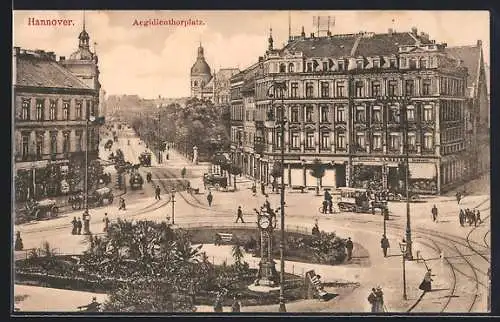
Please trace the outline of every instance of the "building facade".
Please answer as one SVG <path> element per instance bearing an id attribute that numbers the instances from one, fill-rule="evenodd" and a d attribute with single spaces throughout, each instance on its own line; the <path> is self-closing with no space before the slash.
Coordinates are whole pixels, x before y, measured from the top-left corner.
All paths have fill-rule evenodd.
<path id="1" fill-rule="evenodd" d="M 268 50 L 257 64 L 259 72 L 253 77 L 255 112 L 253 116 L 255 127 L 253 150 L 238 149 L 237 145 L 247 136 L 244 122 L 246 115 L 244 100 L 236 76 L 232 79 L 232 113 L 233 129 L 238 128 L 244 133 L 233 137 L 234 160 L 245 169 L 245 158 L 255 159 L 259 181 L 271 182 L 270 174 L 273 164 L 281 157 L 280 130 L 275 124 L 267 126 L 270 115 L 279 116 L 283 105 L 286 120 L 285 129 L 285 183 L 289 186 L 316 186 L 317 180 L 309 172 L 314 160 L 321 160 L 326 170 L 320 186 L 333 188 L 342 186 L 365 187 L 371 182 L 394 191 L 402 188 L 401 172 L 404 162 L 408 158 L 411 189 L 422 193 L 439 193 L 464 178 L 469 156 L 465 118 L 467 107 L 467 68 L 457 59 L 446 52 L 446 44 L 438 44 L 425 33 L 418 33 L 414 27 L 410 32 L 397 32 L 390 30 L 386 34 L 365 33 L 306 37 L 304 32 L 299 36 L 291 37 L 283 49 L 275 49 L 270 35 Z M 286 89 L 283 98 L 268 97 L 275 81 L 285 81 Z"/>
<path id="2" fill-rule="evenodd" d="M 99 141 L 99 125 L 85 124 L 90 116 L 100 116 L 99 105 L 100 84 L 98 78 L 97 57 L 89 51 L 85 54 L 88 43 L 88 34 L 83 30 L 79 37 L 79 52 L 82 56 L 72 55 L 70 62 L 61 56 L 58 62 L 54 53 L 40 50 L 32 51 L 14 47 L 13 54 L 13 87 L 14 135 L 13 150 L 15 175 L 26 178 L 31 183 L 25 188 L 20 181 L 16 181 L 16 199 L 23 200 L 29 197 L 41 197 L 48 194 L 46 185 L 43 181 L 44 169 L 50 164 L 59 164 L 61 171 L 69 171 L 73 168 L 84 168 L 85 151 L 88 147 L 88 161 L 97 160 Z M 55 195 L 61 192 L 62 186 L 52 188 L 50 194 Z"/>

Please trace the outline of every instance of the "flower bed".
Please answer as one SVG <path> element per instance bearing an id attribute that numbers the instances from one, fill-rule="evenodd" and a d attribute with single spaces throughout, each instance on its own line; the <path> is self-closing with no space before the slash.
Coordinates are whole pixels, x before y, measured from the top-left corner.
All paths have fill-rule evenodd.
<path id="1" fill-rule="evenodd" d="M 310 263 L 316 263 L 336 265 L 344 263 L 346 256 L 345 241 L 334 234 L 321 233 L 320 237 L 293 232 L 285 232 L 285 250 L 284 254 L 286 260 Z M 187 230 L 190 236 L 190 240 L 195 244 L 210 244 L 214 243 L 215 233 L 232 233 L 234 239 L 233 243 L 239 243 L 245 247 L 247 251 L 251 250 L 255 257 L 260 255 L 259 244 L 260 237 L 257 229 L 237 228 L 222 229 L 218 228 L 193 228 Z M 273 235 L 273 254 L 279 257 L 279 245 L 281 238 L 281 232 L 275 231 Z M 253 239 L 257 247 L 252 250 L 247 246 Z"/>

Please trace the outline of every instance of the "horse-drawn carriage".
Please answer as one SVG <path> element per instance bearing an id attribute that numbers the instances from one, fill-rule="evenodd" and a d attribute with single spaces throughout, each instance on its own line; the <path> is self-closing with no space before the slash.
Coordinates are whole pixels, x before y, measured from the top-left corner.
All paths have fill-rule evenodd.
<path id="1" fill-rule="evenodd" d="M 139 159 L 140 165 L 146 167 L 150 167 L 151 165 L 151 158 L 152 154 L 149 152 L 144 152 L 140 154 Z"/>
<path id="2" fill-rule="evenodd" d="M 55 200 L 49 199 L 44 199 L 39 201 L 29 201 L 26 205 L 26 212 L 29 217 L 33 219 L 38 219 L 36 220 L 47 218 L 54 218 L 58 216 L 59 209 L 58 208 Z"/>
<path id="3" fill-rule="evenodd" d="M 378 208 L 382 210 L 387 207 L 387 200 L 381 200 L 373 199 L 370 193 L 367 189 L 357 188 L 342 187 L 337 189 L 340 193 L 339 201 L 338 202 L 338 206 L 341 211 L 350 211 L 359 213 L 366 212 L 371 212 Z"/>
<path id="4" fill-rule="evenodd" d="M 105 204 L 104 200 L 107 200 L 108 204 L 112 204 L 114 197 L 111 188 L 107 187 L 103 187 L 94 191 L 94 192 L 88 195 L 87 202 L 89 206 L 93 207 L 98 206 L 102 206 Z M 85 195 L 81 192 L 73 195 L 69 197 L 68 202 L 72 207 L 72 209 L 76 210 L 80 209 L 84 206 L 85 200 Z"/>
<path id="5" fill-rule="evenodd" d="M 142 189 L 142 186 L 144 181 L 141 175 L 137 172 L 133 172 L 130 177 L 130 178 L 129 182 L 132 189 Z"/>

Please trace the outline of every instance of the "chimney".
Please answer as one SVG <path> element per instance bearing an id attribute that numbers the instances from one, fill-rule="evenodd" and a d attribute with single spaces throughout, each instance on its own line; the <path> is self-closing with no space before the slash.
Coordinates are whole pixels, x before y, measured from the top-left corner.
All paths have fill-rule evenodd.
<path id="1" fill-rule="evenodd" d="M 258 62 L 262 62 L 263 60 L 263 56 L 259 56 L 258 58 Z"/>
<path id="2" fill-rule="evenodd" d="M 391 28 L 388 29 L 388 34 L 391 35 L 394 33 L 394 30 Z"/>
<path id="3" fill-rule="evenodd" d="M 47 52 L 46 55 L 47 53 L 47 58 L 49 58 L 51 60 L 56 61 L 56 56 L 54 52 Z"/>
<path id="4" fill-rule="evenodd" d="M 477 47 L 482 47 L 482 40 L 477 40 Z"/>
<path id="5" fill-rule="evenodd" d="M 312 38 L 314 38 L 314 33 L 311 33 L 310 36 Z"/>
<path id="6" fill-rule="evenodd" d="M 411 30 L 412 34 L 416 36 L 418 32 L 418 29 L 416 27 L 412 27 Z"/>
<path id="7" fill-rule="evenodd" d="M 332 36 L 332 33 L 329 31 L 327 31 L 327 36 Z"/>
<path id="8" fill-rule="evenodd" d="M 59 58 L 59 62 L 64 62 L 65 60 L 65 56 L 60 56 Z"/>

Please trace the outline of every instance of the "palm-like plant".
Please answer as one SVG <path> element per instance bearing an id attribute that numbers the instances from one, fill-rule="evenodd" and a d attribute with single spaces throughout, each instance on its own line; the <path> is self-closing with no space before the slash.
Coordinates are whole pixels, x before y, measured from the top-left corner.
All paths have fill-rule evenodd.
<path id="1" fill-rule="evenodd" d="M 244 252 L 243 248 L 239 242 L 237 242 L 232 246 L 232 250 L 231 253 L 237 267 L 241 266 L 242 264 L 242 260 L 244 256 Z"/>

